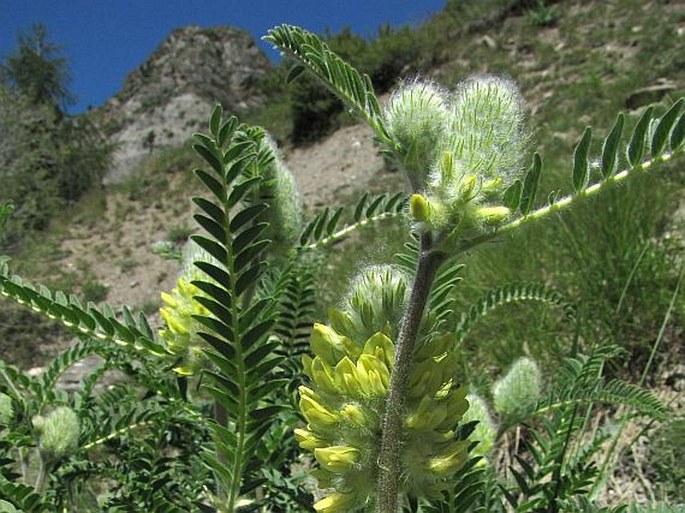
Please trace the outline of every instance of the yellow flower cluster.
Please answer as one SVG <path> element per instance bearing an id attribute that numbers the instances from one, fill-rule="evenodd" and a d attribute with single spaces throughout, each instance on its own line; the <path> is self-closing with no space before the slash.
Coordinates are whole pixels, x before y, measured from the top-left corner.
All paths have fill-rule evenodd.
<path id="1" fill-rule="evenodd" d="M 378 450 L 380 446 L 381 424 L 394 356 L 394 344 L 386 334 L 379 331 L 366 340 L 355 340 L 329 326 L 315 323 L 311 337 L 311 349 L 314 356 L 304 358 L 305 373 L 311 378 L 312 387 L 300 386 L 300 409 L 308 424 L 306 429 L 296 429 L 295 434 L 302 448 L 312 451 L 321 468 L 314 473 L 321 487 L 333 492 L 315 504 L 315 509 L 323 513 L 348 512 L 367 506 L 373 498 Z M 454 427 L 468 407 L 465 387 L 452 387 L 452 375 L 455 357 L 448 337 L 434 337 L 415 353 L 415 363 L 410 379 L 405 420 L 406 436 L 402 451 L 404 490 L 416 496 L 435 496 L 447 487 L 449 477 L 466 462 L 468 441 L 455 441 Z M 334 317 L 340 318 L 345 313 L 335 312 Z"/>
<path id="2" fill-rule="evenodd" d="M 178 278 L 176 287 L 170 293 L 162 292 L 161 297 L 165 305 L 160 309 L 160 313 L 166 325 L 160 332 L 160 337 L 165 343 L 167 351 L 173 355 L 181 358 L 181 363 L 173 370 L 184 377 L 196 374 L 203 365 L 204 357 L 202 350 L 203 341 L 197 332 L 201 327 L 199 322 L 193 318 L 193 315 L 209 315 L 208 310 L 193 298 L 194 296 L 201 295 L 201 291 L 183 278 Z"/>

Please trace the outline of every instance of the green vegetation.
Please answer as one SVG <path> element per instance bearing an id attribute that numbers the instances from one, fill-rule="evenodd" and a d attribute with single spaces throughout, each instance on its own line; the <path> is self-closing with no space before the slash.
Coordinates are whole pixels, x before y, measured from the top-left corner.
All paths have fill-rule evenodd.
<path id="1" fill-rule="evenodd" d="M 0 132 L 3 136 L 0 145 L 0 176 L 4 185 L 0 197 L 0 201 L 10 200 L 15 206 L 16 212 L 12 222 L 0 241 L 4 250 L 17 247 L 26 236 L 26 232 L 46 230 L 54 216 L 93 188 L 100 186 L 100 180 L 110 160 L 111 148 L 98 133 L 87 117 L 69 117 L 63 110 L 71 98 L 68 88 L 69 73 L 66 59 L 60 55 L 59 47 L 49 41 L 45 28 L 39 24 L 30 32 L 20 36 L 17 50 L 0 65 Z"/>

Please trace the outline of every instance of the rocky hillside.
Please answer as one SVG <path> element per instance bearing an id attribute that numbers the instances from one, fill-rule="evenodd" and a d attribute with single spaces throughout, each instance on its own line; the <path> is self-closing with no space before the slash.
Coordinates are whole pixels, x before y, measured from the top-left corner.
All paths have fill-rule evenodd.
<path id="1" fill-rule="evenodd" d="M 178 145 L 187 139 L 191 132 L 203 126 L 207 113 L 216 102 L 221 102 L 228 110 L 243 109 L 259 105 L 263 100 L 255 91 L 254 83 L 272 67 L 270 62 L 247 32 L 228 27 L 203 28 L 191 26 L 174 30 L 145 63 L 128 75 L 121 91 L 104 105 L 96 114 L 102 130 L 119 146 L 113 168 L 106 178 L 109 183 L 119 182 L 154 149 Z"/>

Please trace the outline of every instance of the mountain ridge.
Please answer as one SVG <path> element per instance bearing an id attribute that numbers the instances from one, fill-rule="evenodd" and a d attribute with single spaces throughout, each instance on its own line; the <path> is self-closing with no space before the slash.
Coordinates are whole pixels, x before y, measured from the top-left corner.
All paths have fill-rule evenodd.
<path id="1" fill-rule="evenodd" d="M 154 149 L 181 145 L 194 130 L 203 128 L 206 114 L 217 102 L 223 104 L 227 110 L 242 110 L 262 104 L 265 99 L 255 86 L 258 80 L 272 69 L 272 64 L 257 45 L 253 37 L 245 31 L 227 26 L 207 28 L 192 25 L 173 30 L 143 64 L 128 74 L 121 90 L 95 111 L 94 116 L 100 128 L 117 146 L 112 167 L 105 177 L 105 184 L 122 182 Z"/>

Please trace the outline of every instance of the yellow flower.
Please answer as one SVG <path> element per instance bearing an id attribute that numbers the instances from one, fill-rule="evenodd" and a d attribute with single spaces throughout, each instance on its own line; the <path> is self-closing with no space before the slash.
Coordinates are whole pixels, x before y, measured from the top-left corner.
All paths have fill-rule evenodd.
<path id="1" fill-rule="evenodd" d="M 338 418 L 335 414 L 324 407 L 312 397 L 305 395 L 301 395 L 299 406 L 302 413 L 308 422 L 313 426 L 330 427 L 334 425 L 338 422 Z M 306 387 L 300 387 L 301 389 Z"/>
<path id="2" fill-rule="evenodd" d="M 348 395 L 352 397 L 362 397 L 362 388 L 357 375 L 357 366 L 346 356 L 335 366 L 335 379 L 337 387 L 342 391 L 344 395 Z"/>
<path id="3" fill-rule="evenodd" d="M 416 221 L 421 222 L 425 222 L 429 221 L 430 217 L 431 209 L 430 203 L 424 195 L 420 194 L 413 194 L 410 199 L 410 203 L 409 210 L 411 217 Z"/>
<path id="4" fill-rule="evenodd" d="M 314 450 L 314 456 L 322 467 L 327 470 L 336 473 L 342 473 L 350 469 L 359 459 L 360 454 L 358 450 L 352 447 L 342 446 L 330 446 L 332 447 L 318 448 Z"/>
<path id="5" fill-rule="evenodd" d="M 341 410 L 342 415 L 353 423 L 360 427 L 367 427 L 369 424 L 369 420 L 363 409 L 357 405 L 353 404 L 345 404 Z"/>
<path id="6" fill-rule="evenodd" d="M 380 361 L 377 357 L 369 354 L 362 354 L 359 359 L 356 366 L 356 375 L 363 394 L 368 397 L 374 397 L 381 396 L 385 394 L 389 385 L 390 377 L 390 373 L 385 364 Z"/>
<path id="7" fill-rule="evenodd" d="M 332 513 L 345 512 L 349 511 L 348 506 L 355 501 L 355 495 L 350 493 L 334 493 L 316 502 L 313 506 L 317 512 L 326 513 Z"/>
<path id="8" fill-rule="evenodd" d="M 313 433 L 310 431 L 298 428 L 294 429 L 294 435 L 298 441 L 301 448 L 311 450 L 323 447 L 325 447 L 326 443 Z"/>
<path id="9" fill-rule="evenodd" d="M 384 333 L 378 332 L 367 340 L 363 349 L 363 353 L 375 356 L 377 358 L 382 362 L 383 362 L 388 369 L 392 368 L 394 361 L 394 347 L 392 341 Z"/>
<path id="10" fill-rule="evenodd" d="M 343 337 L 339 335 L 330 327 L 319 323 L 315 323 L 310 340 L 310 344 L 312 352 L 328 364 L 332 366 L 336 365 L 339 360 L 344 356 L 345 352 L 343 344 Z"/>
<path id="11" fill-rule="evenodd" d="M 448 450 L 441 454 L 430 459 L 428 463 L 429 470 L 435 474 L 442 475 L 453 473 L 460 469 L 467 460 L 468 452 L 468 441 L 460 441 L 452 443 Z"/>
<path id="12" fill-rule="evenodd" d="M 315 385 L 324 392 L 332 394 L 337 394 L 338 390 L 335 383 L 334 373 L 332 367 L 325 362 L 321 357 L 317 356 L 312 360 L 309 373 Z"/>
<path id="13" fill-rule="evenodd" d="M 443 404 L 425 395 L 421 400 L 415 412 L 407 417 L 406 423 L 408 427 L 418 430 L 432 429 L 443 422 L 447 415 L 447 411 Z"/>

